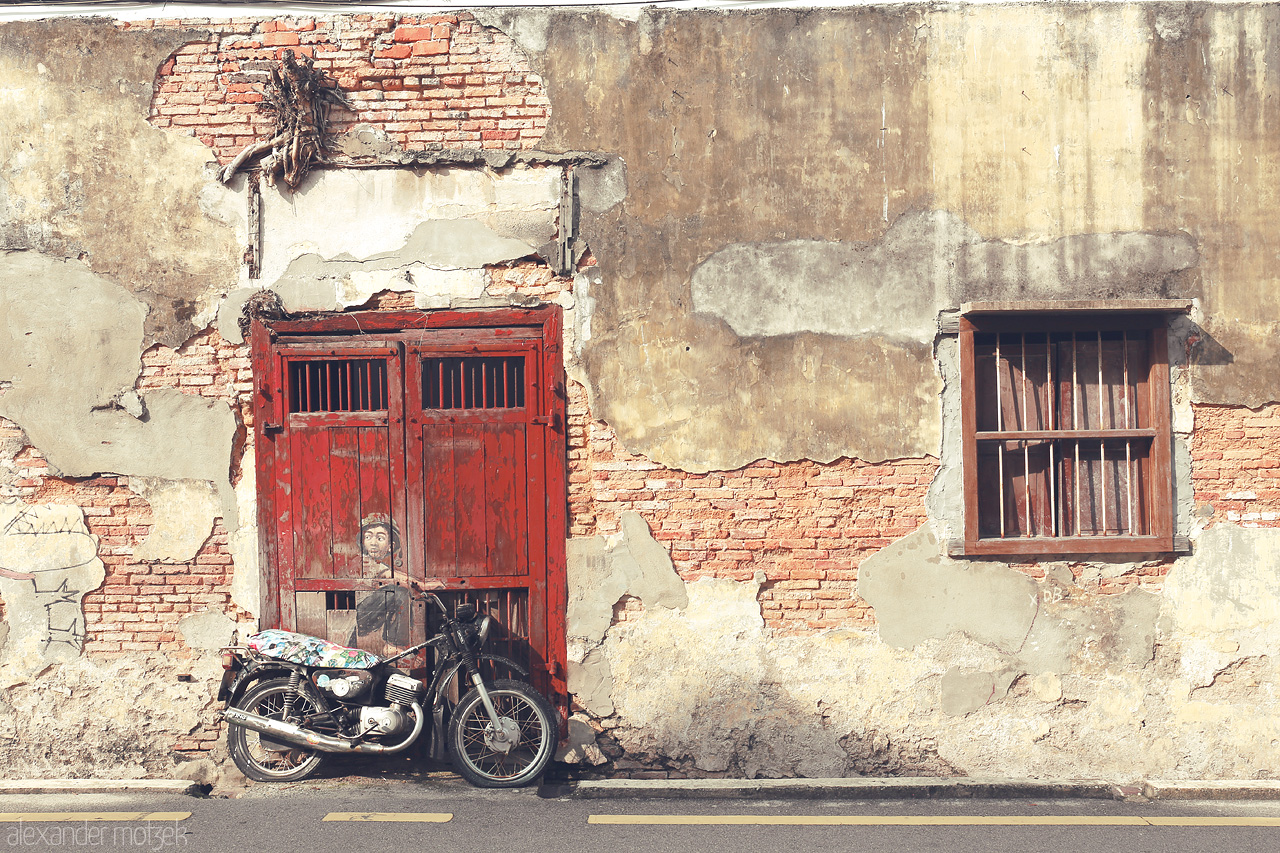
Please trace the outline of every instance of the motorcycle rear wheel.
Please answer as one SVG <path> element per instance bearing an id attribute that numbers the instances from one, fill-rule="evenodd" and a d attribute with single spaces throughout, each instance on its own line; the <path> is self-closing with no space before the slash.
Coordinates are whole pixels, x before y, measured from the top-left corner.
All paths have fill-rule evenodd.
<path id="1" fill-rule="evenodd" d="M 488 692 L 497 712 L 510 733 L 519 737 L 517 741 L 506 753 L 496 746 L 494 728 L 478 690 L 474 688 L 465 695 L 456 707 L 449 726 L 449 747 L 455 770 L 476 787 L 508 788 L 528 785 L 541 775 L 553 757 L 558 741 L 557 714 L 548 701 L 529 684 L 518 680 L 500 679 L 487 684 Z"/>
<path id="2" fill-rule="evenodd" d="M 285 782 L 301 780 L 315 773 L 321 764 L 323 757 L 319 752 L 271 740 L 267 735 L 229 723 L 227 733 L 228 749 L 235 764 L 249 779 L 261 782 Z M 235 706 L 253 714 L 274 719 L 285 719 L 286 698 L 292 691 L 288 679 L 278 678 L 260 682 L 248 691 Z M 294 693 L 292 715 L 296 717 L 319 713 L 320 706 L 306 691 Z"/>

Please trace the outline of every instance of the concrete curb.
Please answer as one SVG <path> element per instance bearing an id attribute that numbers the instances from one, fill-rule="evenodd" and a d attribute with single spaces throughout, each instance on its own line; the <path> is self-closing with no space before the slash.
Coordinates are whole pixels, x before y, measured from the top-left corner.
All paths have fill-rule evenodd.
<path id="1" fill-rule="evenodd" d="M 1143 794 L 1150 799 L 1171 800 L 1280 800 L 1280 780 L 1228 780 L 1206 781 L 1171 780 L 1150 780 L 1143 784 Z"/>
<path id="2" fill-rule="evenodd" d="M 1099 780 L 1079 780 L 1059 781 L 974 778 L 899 777 L 895 778 L 772 779 L 601 780 L 581 781 L 574 786 L 570 796 L 585 799 L 619 797 L 692 799 L 697 798 L 763 799 L 768 798 L 816 799 L 918 799 L 941 798 L 1065 798 L 1120 799 L 1142 793 L 1139 787 L 1123 787 Z"/>
<path id="3" fill-rule="evenodd" d="M 139 794 L 196 796 L 202 793 L 200 785 L 194 781 L 162 779 L 33 779 L 29 780 L 0 780 L 0 795 L 15 794 Z"/>
<path id="4" fill-rule="evenodd" d="M 880 778 L 788 779 L 598 780 L 577 782 L 567 793 L 571 798 L 600 799 L 615 797 L 691 799 L 825 799 L 830 800 L 980 798 L 1024 799 L 1029 798 L 1089 799 L 1212 800 L 1280 800 L 1280 780 L 1157 780 L 1121 784 L 1098 780 L 1038 780 L 965 777 L 945 778 L 923 777 Z"/>

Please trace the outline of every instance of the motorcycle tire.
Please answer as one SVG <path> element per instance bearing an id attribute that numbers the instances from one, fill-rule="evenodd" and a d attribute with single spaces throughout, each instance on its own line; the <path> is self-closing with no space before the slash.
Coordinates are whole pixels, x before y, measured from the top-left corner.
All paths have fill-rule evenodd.
<path id="1" fill-rule="evenodd" d="M 508 788 L 524 786 L 536 780 L 550 763 L 558 743 L 558 716 L 550 703 L 529 684 L 518 680 L 498 679 L 486 685 L 495 709 L 513 734 L 518 733 L 518 740 L 506 752 L 495 746 L 493 726 L 479 692 L 474 688 L 466 694 L 455 708 L 449 724 L 449 748 L 454 769 L 474 786 L 488 788 Z"/>
<path id="2" fill-rule="evenodd" d="M 236 766 L 250 779 L 261 782 L 283 782 L 298 781 L 314 774 L 322 763 L 323 755 L 316 751 L 272 740 L 269 736 L 229 723 L 227 733 L 228 750 Z M 252 687 L 235 706 L 259 716 L 283 720 L 286 698 L 291 691 L 288 679 L 278 678 L 263 681 Z M 320 705 L 304 690 L 295 694 L 293 705 L 294 717 L 320 713 Z"/>

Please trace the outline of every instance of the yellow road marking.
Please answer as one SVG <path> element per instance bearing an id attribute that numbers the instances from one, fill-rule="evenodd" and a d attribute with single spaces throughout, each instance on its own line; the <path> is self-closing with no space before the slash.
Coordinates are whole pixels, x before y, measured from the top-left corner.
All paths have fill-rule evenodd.
<path id="1" fill-rule="evenodd" d="M 0 813 L 0 822 L 87 821 L 173 821 L 184 820 L 192 816 L 190 812 L 15 812 L 11 813 Z"/>
<path id="2" fill-rule="evenodd" d="M 740 826 L 746 825 L 809 826 L 1144 826 L 1223 827 L 1280 826 L 1280 817 L 1150 817 L 1126 816 L 891 816 L 799 815 L 635 815 L 599 814 L 588 816 L 588 824 L 629 825 L 717 825 Z"/>
<path id="3" fill-rule="evenodd" d="M 439 823 L 449 822 L 453 817 L 453 813 L 372 813 L 337 812 L 327 814 L 322 821 L 375 822 L 406 822 Z"/>

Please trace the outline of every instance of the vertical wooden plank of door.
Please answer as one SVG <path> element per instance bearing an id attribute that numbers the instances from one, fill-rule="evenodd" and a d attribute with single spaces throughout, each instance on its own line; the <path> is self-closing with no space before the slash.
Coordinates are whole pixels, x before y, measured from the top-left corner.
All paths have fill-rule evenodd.
<path id="1" fill-rule="evenodd" d="M 453 455 L 454 459 L 456 511 L 453 515 L 457 557 L 457 577 L 481 576 L 487 573 L 488 559 L 488 503 L 486 495 L 486 431 L 493 426 L 474 424 L 458 424 L 454 426 Z"/>
<path id="2" fill-rule="evenodd" d="M 527 492 L 524 488 L 527 468 L 525 430 L 523 424 L 494 424 L 484 430 L 484 466 L 482 474 L 485 482 L 487 554 L 487 562 L 483 574 L 491 576 L 516 576 L 528 574 Z"/>
<path id="3" fill-rule="evenodd" d="M 326 601 L 326 594 L 321 591 L 303 591 L 296 593 L 296 631 L 303 634 L 332 639 L 329 635 L 327 620 Z"/>
<path id="4" fill-rule="evenodd" d="M 390 469 L 391 463 L 388 452 L 387 429 L 379 427 L 360 428 L 358 441 L 360 461 L 358 492 L 359 515 L 353 520 L 359 537 L 359 527 L 373 516 L 381 514 L 393 519 L 393 510 L 390 489 Z M 363 568 L 358 574 L 368 577 L 376 576 L 381 570 L 357 547 Z M 395 524 L 395 535 L 400 548 L 392 557 L 393 565 L 397 557 L 401 562 L 402 570 L 406 543 L 405 531 Z"/>
<path id="5" fill-rule="evenodd" d="M 542 557 L 546 591 L 541 600 L 546 626 L 546 657 L 550 669 L 547 693 L 553 695 L 563 717 L 567 718 L 568 710 L 566 675 L 567 664 L 566 625 L 567 590 L 565 556 L 567 534 L 567 446 L 566 380 L 562 352 L 562 314 L 558 308 L 552 308 L 544 323 L 542 352 L 544 385 L 547 389 L 545 413 L 550 417 L 551 426 L 530 430 L 530 529 L 545 537 L 544 546 L 538 550 Z M 537 539 L 531 539 L 530 549 L 537 547 Z M 544 522 L 538 523 L 539 512 L 544 516 Z"/>
<path id="6" fill-rule="evenodd" d="M 326 637 L 331 641 L 345 646 L 354 645 L 356 621 L 355 610 L 327 610 L 327 632 Z"/>
<path id="7" fill-rule="evenodd" d="M 296 520 L 294 527 L 294 569 L 296 577 L 317 578 L 332 578 L 332 510 L 329 479 L 329 436 L 326 430 L 298 428 L 293 431 L 293 444 L 291 458 L 293 501 Z"/>
<path id="8" fill-rule="evenodd" d="M 268 331 L 262 321 L 256 319 L 251 323 L 249 338 L 254 389 L 253 434 L 256 465 L 261 576 L 260 619 L 264 628 L 281 626 L 281 580 L 292 587 L 291 577 L 282 577 L 291 561 L 282 554 L 283 534 L 291 526 L 291 510 L 287 477 L 281 475 L 288 470 L 284 457 L 287 446 L 286 440 L 276 430 L 281 424 L 280 391 L 282 387 L 279 357 L 272 352 Z"/>
<path id="9" fill-rule="evenodd" d="M 454 428 L 447 425 L 424 425 L 417 443 L 422 463 L 422 529 L 425 533 L 423 545 L 425 577 L 456 577 L 458 561 L 455 516 L 456 474 L 454 455 Z"/>
<path id="10" fill-rule="evenodd" d="M 553 594 L 552 574 L 555 568 L 549 564 L 547 542 L 556 533 L 547 529 L 546 452 L 548 427 L 540 425 L 528 425 L 524 431 L 526 449 L 523 481 L 528 542 L 527 542 L 529 593 L 528 629 L 531 648 L 540 665 L 551 671 L 553 661 L 558 655 L 549 630 L 549 622 L 564 618 Z M 547 689 L 548 685 L 540 684 L 541 689 Z"/>
<path id="11" fill-rule="evenodd" d="M 360 546 L 361 490 L 362 469 L 366 467 L 360 451 L 360 429 L 352 427 L 330 428 L 330 481 L 331 531 L 333 554 L 333 578 L 355 578 L 361 576 L 362 554 Z"/>

